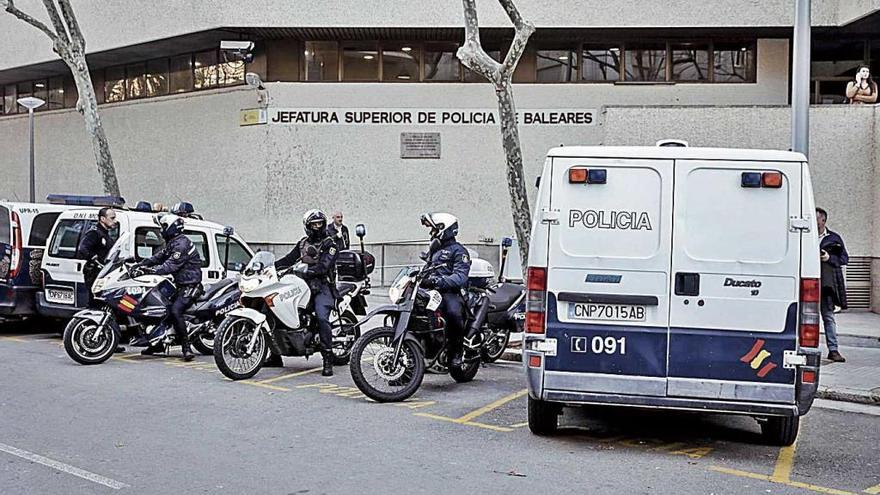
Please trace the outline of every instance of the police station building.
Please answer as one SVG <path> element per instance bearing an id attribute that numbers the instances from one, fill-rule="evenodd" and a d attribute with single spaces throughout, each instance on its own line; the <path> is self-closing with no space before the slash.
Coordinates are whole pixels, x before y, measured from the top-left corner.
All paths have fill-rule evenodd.
<path id="1" fill-rule="evenodd" d="M 464 242 L 475 243 L 512 234 L 505 170 L 493 87 L 461 66 L 455 55 L 464 35 L 462 5 L 459 0 L 331 0 L 312 2 L 284 0 L 188 2 L 120 0 L 112 2 L 74 1 L 89 53 L 89 63 L 122 192 L 128 202 L 189 200 L 209 219 L 234 225 L 245 238 L 257 244 L 288 243 L 302 235 L 300 217 L 306 208 L 342 209 L 348 224 L 366 222 L 373 242 L 425 238 L 418 214 L 442 209 L 460 217 Z M 794 0 L 615 0 L 518 0 L 517 7 L 537 28 L 513 78 L 527 181 L 533 185 L 549 148 L 561 145 L 651 145 L 663 138 L 685 139 L 692 146 L 790 148 L 790 88 Z M 813 0 L 811 71 L 811 162 L 817 203 L 829 211 L 829 227 L 843 235 L 852 256 L 848 275 L 854 307 L 880 309 L 880 114 L 875 104 L 848 104 L 844 91 L 860 65 L 869 65 L 876 80 L 880 74 L 880 2 L 859 0 Z M 36 196 L 52 193 L 98 194 L 102 189 L 82 119 L 75 111 L 76 91 L 67 70 L 43 33 L 0 11 L 0 198 L 28 198 L 28 118 L 15 99 L 32 94 L 49 102 L 36 115 Z M 502 59 L 514 32 L 496 0 L 478 0 L 482 40 L 489 55 Z M 247 64 L 227 58 L 219 45 L 222 40 L 254 41 L 253 60 Z M 41 1 L 17 0 L 16 6 L 45 19 Z M 246 85 L 246 72 L 260 75 L 265 92 Z"/>

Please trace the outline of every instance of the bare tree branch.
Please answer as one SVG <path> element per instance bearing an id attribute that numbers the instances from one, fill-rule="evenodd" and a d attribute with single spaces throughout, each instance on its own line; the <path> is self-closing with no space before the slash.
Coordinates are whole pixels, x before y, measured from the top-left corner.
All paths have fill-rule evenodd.
<path id="1" fill-rule="evenodd" d="M 534 25 L 530 22 L 524 20 L 514 5 L 512 0 L 499 0 L 515 27 L 515 36 L 510 49 L 505 58 L 503 65 L 503 71 L 512 75 L 521 57 L 525 50 L 528 40 L 535 30 Z"/>
<path id="2" fill-rule="evenodd" d="M 56 6 L 53 0 L 42 0 L 47 13 L 55 28 L 57 36 L 65 41 L 69 41 L 69 36 L 59 14 Z"/>
<path id="3" fill-rule="evenodd" d="M 23 12 L 14 6 L 13 0 L 0 0 L 0 6 L 3 6 L 8 13 L 33 26 L 42 31 L 56 44 L 60 41 L 56 34 L 43 23 Z"/>
<path id="4" fill-rule="evenodd" d="M 85 52 L 85 39 L 79 26 L 77 19 L 69 2 L 69 0 L 57 0 L 62 15 L 66 24 L 70 36 L 70 40 L 74 47 L 84 54 Z"/>

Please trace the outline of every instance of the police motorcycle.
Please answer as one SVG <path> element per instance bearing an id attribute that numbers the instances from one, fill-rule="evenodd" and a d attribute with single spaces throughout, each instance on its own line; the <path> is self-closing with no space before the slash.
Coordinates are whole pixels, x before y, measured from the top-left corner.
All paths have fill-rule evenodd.
<path id="1" fill-rule="evenodd" d="M 308 268 L 302 262 L 281 271 L 276 271 L 274 254 L 262 250 L 256 254 L 244 269 L 239 285 L 243 307 L 231 311 L 217 330 L 214 349 L 215 363 L 225 376 L 234 380 L 248 379 L 257 374 L 265 363 L 269 351 L 278 356 L 309 356 L 320 351 L 318 322 L 313 310 L 309 286 L 301 275 Z M 358 224 L 355 232 L 361 239 L 361 251 L 340 251 L 336 265 L 338 275 L 336 308 L 331 313 L 334 365 L 348 364 L 353 344 L 360 335 L 356 316 L 366 314 L 366 296 L 370 289 L 369 275 L 376 265 L 373 256 L 363 250 L 364 225 Z"/>
<path id="2" fill-rule="evenodd" d="M 135 259 L 125 257 L 130 233 L 124 233 L 112 247 L 105 264 L 99 273 L 92 288 L 96 300 L 102 304 L 101 309 L 86 309 L 77 313 L 66 326 L 63 336 L 64 347 L 70 358 L 81 364 L 101 364 L 109 358 L 122 340 L 131 339 L 130 345 L 137 347 L 164 346 L 166 351 L 177 341 L 168 310 L 171 301 L 177 290 L 170 276 L 147 274 L 136 277 L 131 273 L 136 264 Z M 239 293 L 233 279 L 228 278 L 211 285 L 186 312 L 189 340 L 199 352 L 209 356 L 213 351 L 213 331 L 218 321 L 228 312 L 239 305 Z"/>
<path id="3" fill-rule="evenodd" d="M 446 370 L 456 382 L 462 383 L 472 381 L 480 367 L 480 356 L 468 351 L 468 339 L 465 337 L 465 351 L 463 364 L 459 367 L 448 367 L 448 358 L 445 319 L 438 310 L 442 301 L 440 291 L 421 288 L 421 283 L 440 266 L 430 264 L 431 255 L 440 248 L 440 240 L 434 239 L 422 259 L 426 260 L 424 266 L 402 269 L 388 290 L 392 304 L 377 307 L 356 324 L 357 329 L 377 315 L 384 315 L 384 325 L 368 331 L 356 341 L 351 354 L 350 369 L 353 380 L 358 388 L 366 395 L 377 402 L 394 402 L 406 400 L 419 389 L 427 369 Z M 465 324 L 466 334 L 470 336 L 475 324 L 474 315 L 468 314 Z"/>
<path id="4" fill-rule="evenodd" d="M 522 332 L 525 315 L 524 301 L 526 290 L 525 285 L 505 280 L 503 275 L 509 249 L 512 245 L 512 239 L 506 237 L 502 240 L 501 251 L 501 266 L 499 275 L 496 280 L 492 265 L 485 260 L 474 258 L 469 276 L 470 284 L 468 302 L 476 321 L 484 322 L 481 328 L 482 343 L 480 351 L 483 363 L 492 363 L 499 359 L 508 345 L 511 333 Z M 485 316 L 480 315 L 485 311 Z"/>

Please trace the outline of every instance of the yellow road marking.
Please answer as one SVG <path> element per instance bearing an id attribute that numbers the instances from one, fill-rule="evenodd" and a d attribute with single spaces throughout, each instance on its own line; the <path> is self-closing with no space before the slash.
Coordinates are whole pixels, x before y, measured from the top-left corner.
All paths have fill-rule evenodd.
<path id="1" fill-rule="evenodd" d="M 481 428 L 502 432 L 510 432 L 514 429 L 507 427 L 503 427 L 492 425 L 471 421 L 461 421 L 460 417 L 458 419 L 427 413 L 412 413 L 416 416 L 437 420 Z"/>
<path id="2" fill-rule="evenodd" d="M 272 383 L 290 378 L 301 376 L 319 371 L 323 369 L 322 367 L 318 367 L 306 370 L 283 375 L 264 380 L 259 383 L 267 384 Z"/>
<path id="3" fill-rule="evenodd" d="M 864 490 L 865 493 L 872 495 L 876 495 L 880 494 L 880 484 L 879 484 L 875 486 Z"/>
<path id="4" fill-rule="evenodd" d="M 510 402 L 524 396 L 528 393 L 528 389 L 524 389 L 509 395 L 471 412 L 457 419 L 458 422 L 465 423 L 470 421 Z"/>
<path id="5" fill-rule="evenodd" d="M 1 338 L 4 340 L 14 341 L 16 342 L 25 343 L 28 341 L 25 339 L 23 339 L 19 337 L 10 336 L 6 336 Z"/>
<path id="6" fill-rule="evenodd" d="M 520 428 L 524 427 L 528 425 L 528 422 L 524 422 L 520 423 L 517 423 L 509 426 L 512 428 Z"/>
<path id="7" fill-rule="evenodd" d="M 257 381 L 244 380 L 236 382 L 248 385 L 264 388 L 277 391 L 287 392 L 291 391 L 291 389 L 283 387 L 272 385 L 267 384 Z"/>
<path id="8" fill-rule="evenodd" d="M 773 481 L 782 482 L 787 482 L 791 480 L 791 475 L 797 444 L 797 438 L 791 446 L 783 447 L 780 449 L 773 473 L 771 477 Z"/>
<path id="9" fill-rule="evenodd" d="M 820 493 L 835 495 L 857 495 L 852 492 L 805 483 L 793 481 L 788 481 L 776 480 L 771 476 L 764 475 L 733 469 L 716 466 L 711 466 L 709 469 L 713 471 L 736 476 L 777 483 L 793 487 L 800 488 Z"/>

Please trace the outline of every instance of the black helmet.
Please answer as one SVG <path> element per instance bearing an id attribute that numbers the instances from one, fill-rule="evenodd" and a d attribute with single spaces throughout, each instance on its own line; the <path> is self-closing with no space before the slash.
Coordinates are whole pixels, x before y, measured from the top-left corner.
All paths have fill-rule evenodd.
<path id="1" fill-rule="evenodd" d="M 445 242 L 456 237 L 459 229 L 458 220 L 456 217 L 448 213 L 439 212 L 424 214 L 421 217 L 421 224 L 431 229 L 431 238 L 440 240 L 441 242 Z"/>
<path id="2" fill-rule="evenodd" d="M 156 217 L 156 223 L 160 226 L 162 236 L 166 241 L 171 239 L 182 233 L 184 228 L 184 220 L 180 217 L 170 213 Z"/>
<path id="3" fill-rule="evenodd" d="M 325 214 L 319 210 L 315 209 L 306 212 L 303 217 L 303 222 L 304 230 L 307 236 L 312 239 L 323 237 L 326 231 L 327 222 L 327 218 Z"/>

